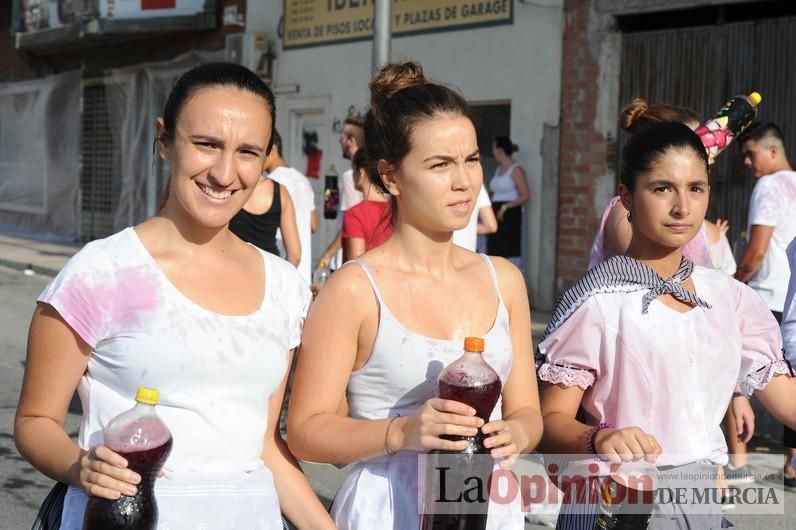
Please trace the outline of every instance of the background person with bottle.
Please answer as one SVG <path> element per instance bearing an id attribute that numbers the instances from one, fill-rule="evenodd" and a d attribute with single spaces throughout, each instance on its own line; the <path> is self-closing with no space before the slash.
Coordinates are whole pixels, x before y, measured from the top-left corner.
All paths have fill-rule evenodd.
<path id="1" fill-rule="evenodd" d="M 435 449 L 462 450 L 467 443 L 442 439 L 443 434 L 474 436 L 480 428 L 493 457 L 509 467 L 520 453 L 532 452 L 542 432 L 532 361 L 529 303 L 521 273 L 506 260 L 475 254 L 451 243 L 452 233 L 468 224 L 483 179 L 475 130 L 464 98 L 452 89 L 426 80 L 418 63 L 403 63 L 384 66 L 371 83 L 371 102 L 365 122 L 368 175 L 373 185 L 389 196 L 395 221 L 392 234 L 386 242 L 335 272 L 312 306 L 302 337 L 302 350 L 296 371 L 288 421 L 288 442 L 297 456 L 306 460 L 339 464 L 357 463 L 336 495 L 332 513 L 340 530 L 387 528 L 411 529 L 419 526 L 417 454 Z M 490 421 L 485 424 L 463 403 L 435 398 L 437 377 L 444 366 L 462 355 L 462 338 L 473 335 L 485 338 L 485 358 L 499 375 L 504 389 Z M 508 530 L 524 528 L 520 498 L 510 505 L 490 506 L 488 528 Z M 348 415 L 337 411 L 347 397 Z"/>
<path id="2" fill-rule="evenodd" d="M 75 255 L 41 294 L 30 327 L 26 367 L 15 423 L 15 440 L 21 454 L 44 474 L 69 485 L 64 504 L 62 530 L 80 530 L 88 494 L 113 499 L 134 493 L 141 478 L 127 468 L 125 460 L 103 445 L 102 430 L 110 419 L 131 407 L 138 385 L 145 384 L 160 389 L 158 413 L 174 436 L 173 449 L 155 489 L 162 528 L 282 528 L 279 508 L 300 528 L 335 528 L 276 428 L 288 370 L 311 295 L 296 269 L 281 259 L 242 241 L 228 230 L 229 220 L 247 203 L 259 181 L 271 144 L 275 97 L 258 76 L 240 65 L 210 62 L 191 69 L 178 79 L 157 122 L 157 141 L 160 157 L 170 162 L 170 192 L 162 209 L 152 218 L 109 237 L 89 243 Z M 64 430 L 64 418 L 76 387 L 82 403 L 83 414 L 77 445 Z"/>
<path id="3" fill-rule="evenodd" d="M 342 265 L 342 217 L 346 211 L 363 200 L 362 194 L 354 184 L 353 169 L 349 168 L 342 175 L 339 182 L 340 196 L 339 229 L 335 237 L 323 252 L 320 259 L 334 270 Z M 345 119 L 339 140 L 343 158 L 351 160 L 356 152 L 365 145 L 364 121 L 358 116 L 350 116 Z"/>

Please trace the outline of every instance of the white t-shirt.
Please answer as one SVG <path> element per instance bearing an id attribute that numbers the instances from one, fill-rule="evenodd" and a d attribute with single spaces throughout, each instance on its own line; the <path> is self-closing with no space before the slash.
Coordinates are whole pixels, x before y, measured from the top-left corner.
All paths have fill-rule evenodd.
<path id="1" fill-rule="evenodd" d="M 491 202 L 488 194 L 484 186 L 482 185 L 479 192 L 474 209 L 469 222 L 467 226 L 459 230 L 454 231 L 453 236 L 453 243 L 469 250 L 475 251 L 477 242 L 477 229 L 479 214 L 481 208 L 491 206 Z"/>
<path id="2" fill-rule="evenodd" d="M 749 228 L 754 225 L 773 226 L 774 230 L 769 246 L 759 270 L 747 283 L 761 294 L 771 310 L 781 312 L 784 306 L 790 273 L 786 252 L 786 248 L 796 235 L 796 171 L 781 171 L 759 178 L 754 188 L 750 202 L 748 222 Z M 750 228 L 747 233 L 752 233 Z"/>
<path id="3" fill-rule="evenodd" d="M 787 294 L 783 312 L 781 331 L 783 339 L 783 348 L 785 358 L 790 362 L 792 367 L 796 368 L 796 238 L 794 238 L 786 249 L 791 274 L 789 281 Z"/>
<path id="4" fill-rule="evenodd" d="M 315 209 L 315 195 L 312 187 L 307 177 L 294 168 L 286 167 L 278 167 L 267 176 L 285 186 L 292 199 L 301 247 L 301 257 L 298 268 L 302 276 L 307 283 L 311 282 L 312 255 L 311 238 L 312 234 L 311 225 L 311 214 Z M 277 230 L 277 244 L 281 253 L 285 255 L 284 245 L 280 231 Z"/>
<path id="5" fill-rule="evenodd" d="M 131 227 L 112 236 L 89 243 L 70 260 L 54 280 L 43 291 L 38 300 L 51 305 L 67 323 L 93 350 L 78 387 L 83 410 L 78 443 L 83 450 L 103 442 L 103 429 L 114 416 L 133 407 L 137 386 L 156 388 L 161 392 L 157 412 L 172 432 L 173 448 L 164 468 L 165 477 L 156 480 L 155 492 L 159 510 L 159 529 L 229 528 L 234 518 L 236 527 L 281 530 L 280 509 L 271 474 L 261 458 L 268 417 L 268 402 L 282 382 L 288 368 L 289 350 L 299 345 L 302 324 L 311 299 L 309 288 L 290 264 L 263 251 L 266 288 L 261 307 L 247 316 L 229 316 L 215 313 L 195 304 L 178 290 L 162 272 Z M 87 497 L 81 490 L 70 486 L 64 504 L 61 530 L 80 530 Z"/>
<path id="6" fill-rule="evenodd" d="M 341 213 L 346 211 L 360 202 L 364 199 L 363 195 L 356 187 L 354 183 L 353 173 L 353 169 L 348 169 L 342 174 L 339 185 L 340 191 L 340 207 Z"/>

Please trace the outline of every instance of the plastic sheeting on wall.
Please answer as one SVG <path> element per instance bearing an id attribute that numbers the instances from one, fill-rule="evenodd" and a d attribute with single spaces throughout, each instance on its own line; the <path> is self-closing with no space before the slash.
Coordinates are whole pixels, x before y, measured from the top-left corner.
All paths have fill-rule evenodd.
<path id="1" fill-rule="evenodd" d="M 159 163 L 153 148 L 155 136 L 155 120 L 161 115 L 167 99 L 175 80 L 188 69 L 201 63 L 224 60 L 224 50 L 216 52 L 190 52 L 167 62 L 149 63 L 109 71 L 105 81 L 110 123 L 115 143 L 121 155 L 121 187 L 117 210 L 114 216 L 114 227 L 117 231 L 141 221 L 154 214 L 162 189 L 166 182 L 167 169 Z"/>
<path id="2" fill-rule="evenodd" d="M 80 217 L 79 205 L 81 72 L 72 72 L 26 81 L 0 84 L 0 231 L 17 235 L 59 241 L 77 241 Z"/>

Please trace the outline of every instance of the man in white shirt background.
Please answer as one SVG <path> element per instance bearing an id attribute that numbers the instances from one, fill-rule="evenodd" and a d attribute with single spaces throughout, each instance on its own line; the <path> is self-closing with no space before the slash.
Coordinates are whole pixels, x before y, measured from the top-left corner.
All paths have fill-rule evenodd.
<path id="1" fill-rule="evenodd" d="M 296 221 L 301 247 L 301 258 L 297 268 L 307 283 L 311 283 L 312 266 L 311 247 L 311 236 L 318 229 L 318 221 L 315 209 L 315 202 L 314 191 L 307 177 L 297 170 L 289 166 L 282 156 L 282 139 L 279 133 L 275 130 L 272 150 L 266 160 L 265 167 L 268 177 L 284 186 L 293 201 Z M 280 232 L 277 230 L 277 245 L 280 251 L 284 256 L 284 248 Z"/>
<path id="2" fill-rule="evenodd" d="M 321 255 L 320 260 L 333 268 L 339 268 L 342 264 L 341 250 L 342 246 L 341 233 L 343 213 L 363 200 L 363 195 L 355 187 L 352 168 L 348 168 L 342 175 L 340 181 L 340 211 L 338 215 L 338 231 L 335 237 Z M 345 119 L 339 141 L 341 146 L 343 159 L 351 160 L 353 156 L 360 148 L 364 148 L 365 141 L 364 130 L 364 118 L 354 115 Z M 333 259 L 339 254 L 338 263 L 333 263 Z"/>
<path id="3" fill-rule="evenodd" d="M 781 130 L 773 123 L 755 124 L 743 134 L 740 143 L 746 165 L 757 179 L 750 201 L 748 220 L 748 242 L 738 262 L 735 278 L 745 282 L 759 293 L 781 324 L 791 272 L 786 249 L 796 236 L 796 175 L 787 157 Z M 796 433 L 785 426 L 784 445 L 788 449 L 784 473 L 786 487 L 796 488 L 796 474 L 792 461 L 796 453 Z"/>
<path id="4" fill-rule="evenodd" d="M 752 172 L 757 179 L 750 202 L 748 221 L 748 242 L 739 260 L 735 277 L 739 280 L 747 283 L 761 295 L 777 318 L 781 319 L 789 276 L 788 262 L 785 251 L 787 246 L 796 235 L 796 174 L 793 170 L 786 155 L 781 131 L 774 124 L 760 124 L 747 131 L 742 139 L 741 147 L 744 155 L 744 163 Z"/>

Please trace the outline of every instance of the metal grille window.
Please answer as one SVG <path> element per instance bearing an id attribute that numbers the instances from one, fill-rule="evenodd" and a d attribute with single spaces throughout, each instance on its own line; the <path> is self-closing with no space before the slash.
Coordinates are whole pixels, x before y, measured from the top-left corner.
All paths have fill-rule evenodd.
<path id="1" fill-rule="evenodd" d="M 120 159 L 118 149 L 114 149 L 113 136 L 110 129 L 105 87 L 102 82 L 86 81 L 83 88 L 81 154 L 81 239 L 85 241 L 105 237 L 113 233 L 113 219 L 119 193 Z"/>

